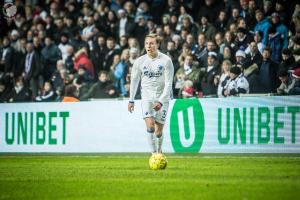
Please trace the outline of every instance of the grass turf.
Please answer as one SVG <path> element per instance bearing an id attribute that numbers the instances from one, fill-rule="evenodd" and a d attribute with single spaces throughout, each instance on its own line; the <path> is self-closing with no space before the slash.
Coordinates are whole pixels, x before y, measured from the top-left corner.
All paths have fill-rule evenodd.
<path id="1" fill-rule="evenodd" d="M 279 155 L 269 154 L 259 155 L 243 154 L 239 155 L 203 154 L 196 155 L 176 154 L 167 155 L 169 163 L 166 170 L 158 171 L 153 171 L 148 168 L 148 154 L 114 154 L 72 155 L 29 155 L 25 154 L 19 155 L 5 154 L 0 156 L 0 199 L 128 199 L 235 199 L 297 199 L 300 195 L 300 155 Z"/>

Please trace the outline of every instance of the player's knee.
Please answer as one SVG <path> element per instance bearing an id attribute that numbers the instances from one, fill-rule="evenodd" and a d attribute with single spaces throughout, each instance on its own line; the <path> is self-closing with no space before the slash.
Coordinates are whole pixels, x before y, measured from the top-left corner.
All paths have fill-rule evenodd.
<path id="1" fill-rule="evenodd" d="M 154 127 L 149 127 L 148 129 L 147 127 L 147 132 L 150 133 L 152 133 L 153 134 L 155 130 Z"/>
<path id="2" fill-rule="evenodd" d="M 162 132 L 155 132 L 156 137 L 158 138 L 162 137 Z"/>

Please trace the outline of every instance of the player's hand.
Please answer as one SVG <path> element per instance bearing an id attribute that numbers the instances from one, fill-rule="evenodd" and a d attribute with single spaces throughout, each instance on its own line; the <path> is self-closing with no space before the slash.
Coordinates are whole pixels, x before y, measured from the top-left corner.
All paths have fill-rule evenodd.
<path id="1" fill-rule="evenodd" d="M 129 101 L 128 106 L 128 110 L 131 114 L 134 110 L 134 103 L 130 103 Z"/>
<path id="2" fill-rule="evenodd" d="M 162 106 L 163 105 L 159 102 L 158 102 L 154 104 L 153 109 L 156 111 L 160 110 Z"/>

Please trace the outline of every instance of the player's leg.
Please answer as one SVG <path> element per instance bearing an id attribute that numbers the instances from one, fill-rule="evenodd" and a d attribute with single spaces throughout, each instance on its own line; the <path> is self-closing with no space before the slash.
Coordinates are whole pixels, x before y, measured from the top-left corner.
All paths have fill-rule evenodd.
<path id="1" fill-rule="evenodd" d="M 156 144 L 157 152 L 160 153 L 162 153 L 162 149 L 163 135 L 163 131 L 162 133 L 164 125 L 165 124 L 158 123 L 160 122 L 155 122 L 155 128 Z"/>
<path id="2" fill-rule="evenodd" d="M 158 153 L 162 153 L 163 134 L 163 129 L 167 113 L 168 107 L 168 103 L 164 103 L 162 107 L 159 111 L 156 112 L 155 119 L 155 129 L 156 141 L 157 151 Z"/>
<path id="3" fill-rule="evenodd" d="M 146 125 L 147 131 L 147 135 L 150 146 L 152 153 L 155 153 L 157 149 L 156 144 L 156 138 L 154 134 L 155 130 L 155 121 L 153 117 L 154 113 L 152 107 L 152 105 L 153 103 L 149 101 L 142 101 L 142 114 Z"/>
<path id="4" fill-rule="evenodd" d="M 152 153 L 155 153 L 157 149 L 156 142 L 156 136 L 154 135 L 155 129 L 155 121 L 153 117 L 146 117 L 148 118 L 144 118 L 144 120 L 146 124 L 147 129 L 148 139 L 151 149 Z"/>

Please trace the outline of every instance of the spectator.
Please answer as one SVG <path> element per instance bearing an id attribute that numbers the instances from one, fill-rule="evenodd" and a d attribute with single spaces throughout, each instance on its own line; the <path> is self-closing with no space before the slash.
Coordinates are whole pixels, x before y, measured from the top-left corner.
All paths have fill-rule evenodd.
<path id="1" fill-rule="evenodd" d="M 254 29 L 254 32 L 261 31 L 263 34 L 262 42 L 265 46 L 267 44 L 268 34 L 268 30 L 271 25 L 268 18 L 264 18 L 264 14 L 263 11 L 258 9 L 255 13 L 255 17 L 257 21 L 257 23 Z"/>
<path id="2" fill-rule="evenodd" d="M 58 46 L 59 50 L 60 48 L 62 58 L 64 62 L 67 59 L 68 55 L 67 49 L 69 45 L 68 42 L 68 34 L 66 33 L 62 33 L 61 37 L 60 38 L 60 42 Z"/>
<path id="3" fill-rule="evenodd" d="M 261 92 L 261 86 L 259 72 L 259 65 L 255 62 L 250 62 L 250 64 L 249 65 L 246 61 L 244 65 L 242 65 L 242 69 L 243 73 L 247 80 L 249 84 L 249 93 L 254 94 L 262 93 Z"/>
<path id="4" fill-rule="evenodd" d="M 125 36 L 121 36 L 119 41 L 120 47 L 120 49 L 121 53 L 124 49 L 128 49 L 129 47 L 128 40 L 127 36 L 123 35 Z"/>
<path id="5" fill-rule="evenodd" d="M 149 10 L 149 6 L 147 2 L 145 2 L 141 1 L 138 6 L 136 13 L 135 20 L 135 22 L 138 22 L 141 16 L 146 22 L 150 16 Z"/>
<path id="6" fill-rule="evenodd" d="M 27 51 L 24 69 L 23 74 L 24 79 L 25 77 L 25 81 L 28 85 L 29 84 L 32 94 L 33 100 L 38 95 L 38 91 L 42 86 L 43 78 L 41 74 L 43 68 L 41 58 L 39 54 L 34 51 L 34 47 L 32 43 L 28 42 L 26 46 L 26 53 Z M 18 79 L 19 82 L 23 82 L 23 80 Z"/>
<path id="7" fill-rule="evenodd" d="M 7 86 L 5 82 L 4 81 L 0 81 L 0 103 L 6 103 L 8 101 L 10 90 Z"/>
<path id="8" fill-rule="evenodd" d="M 277 31 L 276 33 L 276 28 L 275 26 L 271 26 L 268 31 L 268 37 L 267 44 L 271 49 L 271 58 L 273 61 L 280 62 L 281 51 L 282 47 L 281 36 Z"/>
<path id="9" fill-rule="evenodd" d="M 120 54 L 116 54 L 115 56 L 114 54 L 113 62 L 111 66 L 110 65 L 110 70 L 108 74 L 109 74 L 109 79 L 113 84 L 115 81 L 114 70 L 115 72 L 116 66 L 120 63 L 121 57 L 120 59 Z"/>
<path id="10" fill-rule="evenodd" d="M 196 37 L 198 31 L 197 27 L 193 22 L 188 15 L 184 15 L 186 16 L 183 16 L 182 21 L 182 25 L 181 30 L 184 29 L 185 29 L 191 34 L 192 34 L 193 37 Z M 212 25 L 208 24 L 207 20 L 203 20 L 202 27 L 201 31 L 206 33 L 207 30 L 207 34 L 211 33 L 212 32 L 212 28 L 215 28 Z M 202 23 L 202 20 L 201 21 Z M 200 27 L 201 29 L 201 26 Z"/>
<path id="11" fill-rule="evenodd" d="M 293 87 L 294 87 L 296 80 L 291 77 L 285 69 L 283 69 L 278 72 L 278 77 L 281 82 L 280 86 L 277 89 L 277 94 L 280 95 L 288 95 Z"/>
<path id="12" fill-rule="evenodd" d="M 232 66 L 232 63 L 228 60 L 224 60 L 222 63 L 222 70 L 221 75 L 218 82 L 219 82 L 218 85 L 217 93 L 218 97 L 224 97 L 223 92 L 224 88 L 227 86 L 230 81 L 230 70 Z"/>
<path id="13" fill-rule="evenodd" d="M 3 45 L 1 49 L 0 50 L 0 71 L 4 71 L 5 75 L 5 76 L 9 76 L 12 77 L 14 73 L 15 62 L 14 55 L 15 50 L 11 47 L 9 38 L 5 37 L 3 40 Z"/>
<path id="14" fill-rule="evenodd" d="M 138 57 L 139 56 L 138 49 L 134 47 L 132 48 L 131 48 L 129 52 L 130 54 L 130 56 L 129 61 L 132 66 L 134 62 Z"/>
<path id="15" fill-rule="evenodd" d="M 76 53 L 74 57 L 74 70 L 78 71 L 79 67 L 81 66 L 85 66 L 86 69 L 91 77 L 94 79 L 95 74 L 94 69 L 94 67 L 91 61 L 88 56 L 87 51 L 84 47 L 77 52 Z"/>
<path id="16" fill-rule="evenodd" d="M 109 71 L 111 64 L 112 66 L 114 56 L 117 54 L 120 54 L 120 49 L 116 46 L 115 41 L 112 37 L 109 37 L 106 42 L 106 48 L 107 48 L 105 53 L 104 64 L 103 63 L 104 69 L 105 71 Z"/>
<path id="17" fill-rule="evenodd" d="M 79 78 L 80 76 L 82 79 L 82 81 L 88 84 L 90 84 L 94 82 L 94 79 L 93 78 L 87 70 L 88 69 L 84 66 L 86 65 L 80 65 L 78 69 L 77 73 L 74 74 L 75 79 Z"/>
<path id="18" fill-rule="evenodd" d="M 126 75 L 130 64 L 129 59 L 130 55 L 129 54 L 129 49 L 125 49 L 122 53 L 120 62 L 117 64 L 113 72 L 114 76 L 114 84 L 115 88 L 119 91 L 121 96 L 125 97 L 128 96 L 127 90 L 125 89 L 126 79 Z"/>
<path id="19" fill-rule="evenodd" d="M 112 83 L 109 81 L 109 77 L 107 72 L 105 71 L 101 71 L 99 74 L 98 78 L 98 82 L 94 83 L 89 90 L 82 98 L 84 100 L 86 100 L 90 98 L 113 98 L 118 97 L 117 91 L 116 90 Z"/>
<path id="20" fill-rule="evenodd" d="M 252 63 L 256 63 L 259 67 L 261 65 L 262 61 L 262 56 L 258 49 L 257 44 L 255 41 L 252 41 L 248 47 L 245 52 L 246 54 L 246 58 L 252 62 Z"/>
<path id="21" fill-rule="evenodd" d="M 172 62 L 174 66 L 174 73 L 175 71 L 175 74 L 178 69 L 179 68 L 178 59 L 177 59 L 179 55 L 178 51 L 175 48 L 175 42 L 171 40 L 169 42 L 168 40 L 167 46 L 167 50 L 166 54 L 172 59 Z"/>
<path id="22" fill-rule="evenodd" d="M 217 30 L 217 31 L 221 32 L 225 32 L 226 30 L 227 19 L 226 12 L 225 10 L 221 10 L 219 13 L 218 18 L 215 22 L 215 24 L 214 25 Z"/>
<path id="23" fill-rule="evenodd" d="M 294 87 L 291 89 L 289 94 L 292 95 L 300 95 L 300 68 L 298 68 L 294 70 L 292 74 L 293 77 L 295 81 Z"/>
<path id="24" fill-rule="evenodd" d="M 245 51 L 248 46 L 249 42 L 250 44 L 251 39 L 247 34 L 247 30 L 245 28 L 241 27 L 240 26 L 237 30 L 237 36 L 235 42 L 235 47 L 236 49 L 240 49 L 244 51 Z"/>
<path id="25" fill-rule="evenodd" d="M 96 42 L 95 47 L 91 52 L 91 58 L 94 66 L 97 73 L 102 70 L 104 70 L 104 61 L 106 54 L 107 50 L 108 52 L 106 45 L 106 39 L 104 34 L 100 34 L 97 38 Z"/>
<path id="26" fill-rule="evenodd" d="M 283 49 L 281 54 L 282 60 L 279 66 L 279 70 L 283 70 L 287 71 L 288 70 L 292 70 L 295 66 L 295 58 L 294 58 L 290 49 L 286 48 L 287 49 Z"/>
<path id="27" fill-rule="evenodd" d="M 236 61 L 235 65 L 241 68 L 245 62 L 246 60 L 246 55 L 244 51 L 242 50 L 238 50 L 235 55 Z"/>
<path id="28" fill-rule="evenodd" d="M 125 36 L 129 37 L 133 36 L 133 34 L 135 27 L 134 20 L 132 18 L 128 17 L 126 11 L 123 9 L 119 9 L 118 11 L 118 15 L 119 19 L 117 25 L 117 38 L 122 38 L 120 37 Z"/>
<path id="29" fill-rule="evenodd" d="M 266 47 L 263 52 L 263 61 L 260 67 L 259 68 L 259 81 L 260 79 L 262 93 L 275 93 L 278 86 L 277 81 L 277 64 L 273 61 L 272 61 L 270 57 L 271 53 L 271 49 L 268 47 Z"/>
<path id="30" fill-rule="evenodd" d="M 64 62 L 65 67 L 69 73 L 73 73 L 75 72 L 74 69 L 74 64 L 73 60 L 74 54 L 74 47 L 70 45 L 67 45 L 66 48 L 66 58 Z"/>
<path id="31" fill-rule="evenodd" d="M 144 45 L 144 39 L 146 35 L 147 31 L 146 26 L 146 21 L 143 15 L 142 15 L 137 18 L 138 20 L 135 27 L 133 34 L 134 36 L 137 40 L 139 44 L 139 45 L 143 47 Z"/>
<path id="32" fill-rule="evenodd" d="M 71 85 L 67 85 L 65 89 L 64 96 L 62 100 L 62 102 L 76 102 L 81 101 L 77 98 L 76 91 L 76 87 L 74 85 L 70 84 Z"/>
<path id="33" fill-rule="evenodd" d="M 198 34 L 200 33 L 204 33 L 206 38 L 209 40 L 214 40 L 214 39 L 216 32 L 216 28 L 211 24 L 209 22 L 208 18 L 205 16 L 203 16 L 202 15 L 200 24 Z"/>
<path id="34" fill-rule="evenodd" d="M 51 37 L 47 36 L 45 38 L 45 46 L 42 50 L 41 52 L 44 63 L 43 75 L 47 81 L 48 81 L 55 70 L 57 61 L 61 59 L 62 57 L 61 52 L 57 46 L 53 43 Z"/>
<path id="35" fill-rule="evenodd" d="M 178 58 L 179 65 L 182 66 L 183 66 L 187 55 L 191 54 L 191 47 L 186 43 L 184 43 L 182 47 L 182 51 Z"/>
<path id="36" fill-rule="evenodd" d="M 95 27 L 93 15 L 92 17 L 91 15 L 87 17 L 87 25 L 82 31 L 82 40 L 87 42 L 89 46 L 89 50 L 93 50 L 93 38 L 97 31 L 96 27 Z"/>
<path id="37" fill-rule="evenodd" d="M 227 29 L 229 28 L 231 24 L 237 24 L 237 22 L 240 16 L 239 14 L 239 10 L 238 7 L 233 7 L 231 11 L 231 15 L 229 19 L 228 20 L 227 25 Z"/>
<path id="38" fill-rule="evenodd" d="M 222 93 L 225 97 L 232 96 L 237 96 L 240 94 L 250 93 L 249 92 L 249 84 L 247 80 L 244 76 L 239 67 L 232 67 L 230 70 L 230 80 L 227 86 L 227 87 L 224 88 Z"/>
<path id="39" fill-rule="evenodd" d="M 207 55 L 208 51 L 206 47 L 206 37 L 204 33 L 200 33 L 199 35 L 198 33 L 198 43 L 196 44 L 194 49 L 192 49 L 192 53 L 196 58 L 199 63 L 199 67 L 204 67 L 206 65 L 207 59 Z"/>
<path id="40" fill-rule="evenodd" d="M 37 96 L 35 100 L 38 102 L 50 102 L 55 100 L 56 99 L 56 95 L 52 87 L 52 83 L 49 81 L 45 81 L 43 89 L 41 92 L 42 93 L 38 96 Z"/>
<path id="41" fill-rule="evenodd" d="M 60 36 L 61 38 L 62 33 L 68 32 L 67 28 L 65 26 L 62 18 L 58 17 L 54 17 L 55 21 L 55 24 L 53 32 L 53 41 L 54 39 L 55 43 L 58 43 L 60 40 Z M 52 37 L 51 35 L 50 37 Z"/>
<path id="42" fill-rule="evenodd" d="M 223 52 L 220 54 L 223 55 L 222 60 L 228 60 L 232 62 L 233 63 L 235 62 L 234 53 L 233 49 L 229 46 L 224 46 Z"/>
<path id="43" fill-rule="evenodd" d="M 274 26 L 276 30 L 276 34 L 277 32 L 280 36 L 282 45 L 280 45 L 284 48 L 287 48 L 288 46 L 288 32 L 287 28 L 280 20 L 280 15 L 276 12 L 274 12 L 271 16 L 271 22 L 272 26 Z"/>
<path id="44" fill-rule="evenodd" d="M 131 18 L 132 19 L 134 19 L 136 11 L 136 7 L 133 2 L 129 1 L 126 1 L 124 4 L 124 8 L 127 14 L 127 16 Z"/>
<path id="45" fill-rule="evenodd" d="M 65 68 L 60 68 L 58 67 L 56 72 L 54 74 L 51 79 L 53 84 L 53 87 L 55 91 L 56 95 L 58 99 L 62 97 L 63 93 L 64 93 L 65 85 L 66 84 L 70 82 L 70 79 L 69 74 Z"/>
<path id="46" fill-rule="evenodd" d="M 74 85 L 76 88 L 76 98 L 77 96 L 80 100 L 84 100 L 82 99 L 84 95 L 88 92 L 89 88 L 89 86 L 85 81 L 84 83 L 83 77 L 79 76 L 74 80 Z"/>
<path id="47" fill-rule="evenodd" d="M 23 77 L 19 76 L 21 77 L 17 77 L 14 82 L 14 86 L 11 91 L 9 95 L 8 96 L 8 102 L 12 103 L 19 102 L 27 102 L 31 101 L 31 94 L 29 88 L 24 84 L 24 80 Z"/>
<path id="48" fill-rule="evenodd" d="M 195 11 L 198 9 L 199 9 L 199 12 L 198 12 L 194 12 L 198 14 L 197 19 L 200 19 L 201 16 L 207 16 L 208 21 L 212 22 L 216 21 L 217 15 L 215 14 L 218 14 L 220 12 L 222 4 L 218 3 L 220 2 L 216 0 L 205 0 L 204 3 L 204 5 L 199 6 L 199 4 L 192 6 L 195 6 Z"/>
<path id="49" fill-rule="evenodd" d="M 199 84 L 200 76 L 200 70 L 195 64 L 193 61 L 193 56 L 190 54 L 188 54 L 185 58 L 184 64 L 180 66 L 180 67 L 177 71 L 174 78 L 174 83 L 175 89 L 174 94 L 175 96 L 180 95 L 183 88 L 184 82 L 184 81 L 188 80 L 192 81 L 193 88 L 198 89 L 200 88 Z"/>
<path id="50" fill-rule="evenodd" d="M 14 72 L 14 77 L 17 77 L 22 75 L 24 69 L 26 54 L 26 45 L 27 43 L 25 38 L 20 38 L 20 44 L 16 49 L 15 54 L 14 52 L 14 57 L 18 59 L 14 59 L 15 65 L 14 64 L 14 69 L 13 74 Z"/>
<path id="51" fill-rule="evenodd" d="M 214 38 L 216 45 L 217 49 L 216 47 L 218 53 L 221 54 L 221 53 L 223 49 L 221 49 L 221 46 L 223 46 L 224 42 L 223 34 L 220 32 L 218 32 L 217 34 L 216 32 L 215 39 Z"/>
<path id="52" fill-rule="evenodd" d="M 256 31 L 254 34 L 254 41 L 256 42 L 258 50 L 259 50 L 260 54 L 262 54 L 265 47 L 265 44 L 262 43 L 263 36 L 263 32 L 259 31 Z"/>
<path id="53" fill-rule="evenodd" d="M 209 52 L 208 54 L 207 63 L 207 67 L 205 68 L 205 72 L 201 79 L 201 85 L 203 96 L 206 96 L 217 95 L 218 77 L 217 79 L 219 72 L 219 66 L 217 58 L 217 54 L 214 52 Z"/>
<path id="54" fill-rule="evenodd" d="M 189 80 L 185 80 L 187 81 L 184 81 L 184 84 L 182 89 L 181 91 L 183 92 L 180 92 L 180 97 L 185 99 L 186 98 L 190 98 L 194 97 L 195 93 L 194 87 L 193 86 L 193 82 Z"/>

